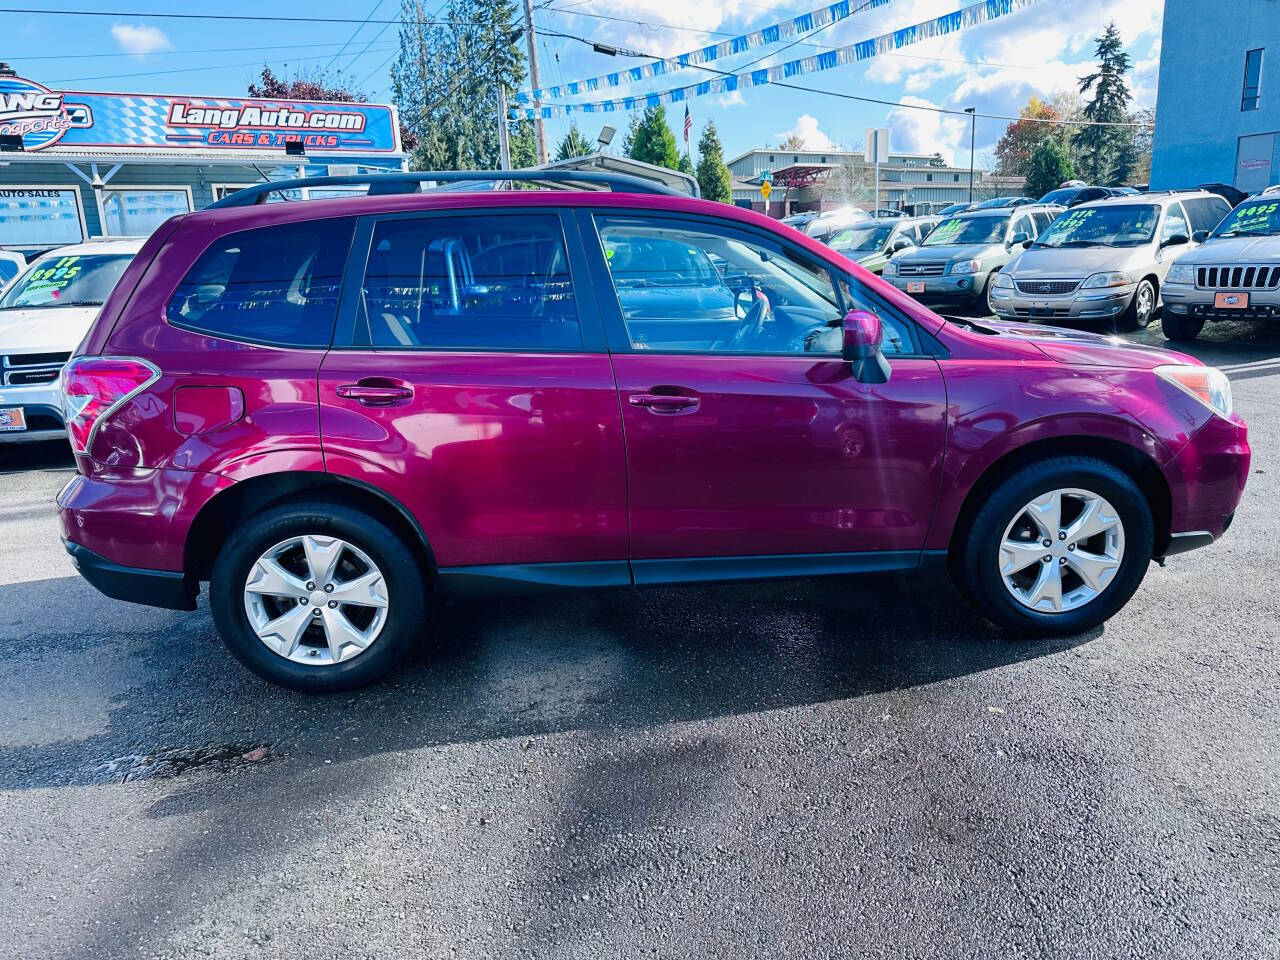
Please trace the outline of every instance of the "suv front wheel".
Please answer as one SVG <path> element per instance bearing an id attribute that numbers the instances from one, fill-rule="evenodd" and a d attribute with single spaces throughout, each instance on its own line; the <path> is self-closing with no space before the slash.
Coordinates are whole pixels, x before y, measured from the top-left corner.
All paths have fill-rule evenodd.
<path id="1" fill-rule="evenodd" d="M 317 692 L 353 689 L 379 679 L 407 658 L 423 628 L 426 601 L 423 580 L 413 554 L 397 535 L 373 517 L 352 508 L 317 502 L 282 506 L 254 516 L 232 534 L 219 553 L 211 576 L 210 603 L 219 633 L 237 658 L 262 678 L 294 689 Z"/>
<path id="2" fill-rule="evenodd" d="M 1087 630 L 1106 621 L 1130 599 L 1143 579 L 1153 551 L 1152 511 L 1144 495 L 1128 475 L 1110 463 L 1085 456 L 1063 456 L 1026 466 L 1003 481 L 988 497 L 955 554 L 957 581 L 973 602 L 995 623 L 1016 632 L 1067 635 Z"/>

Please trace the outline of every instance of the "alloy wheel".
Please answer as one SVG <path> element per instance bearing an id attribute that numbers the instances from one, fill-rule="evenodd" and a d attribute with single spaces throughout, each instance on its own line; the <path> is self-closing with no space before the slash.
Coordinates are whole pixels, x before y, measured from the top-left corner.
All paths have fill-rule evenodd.
<path id="1" fill-rule="evenodd" d="M 329 666 L 349 661 L 366 651 L 377 639 L 387 621 L 389 601 L 384 574 L 367 554 L 347 541 L 333 537 L 309 535 L 290 538 L 266 550 L 251 567 L 244 588 L 244 604 L 249 623 L 259 640 L 272 652 L 291 661 L 311 666 Z"/>
<path id="2" fill-rule="evenodd" d="M 999 572 L 1007 590 L 1019 604 L 1039 613 L 1055 614 L 1077 609 L 1095 600 L 1113 581 L 1124 557 L 1124 528 L 1118 512 L 1103 496 L 1081 488 L 1063 488 L 1044 493 L 1017 511 L 1005 530 L 999 549 Z"/>
<path id="3" fill-rule="evenodd" d="M 1155 296 L 1154 291 L 1148 283 L 1142 282 L 1135 293 L 1136 302 L 1135 309 L 1135 318 L 1139 327 L 1144 328 L 1149 325 L 1153 317 L 1155 306 Z"/>

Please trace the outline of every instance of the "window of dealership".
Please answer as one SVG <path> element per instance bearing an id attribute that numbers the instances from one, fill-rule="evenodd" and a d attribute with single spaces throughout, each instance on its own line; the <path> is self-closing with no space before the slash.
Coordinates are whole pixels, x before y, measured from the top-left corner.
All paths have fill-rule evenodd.
<path id="1" fill-rule="evenodd" d="M 395 109 L 390 105 L 58 91 L 16 76 L 0 64 L 0 247 L 32 251 L 95 237 L 144 236 L 170 216 L 202 208 L 235 189 L 273 179 L 405 169 Z"/>

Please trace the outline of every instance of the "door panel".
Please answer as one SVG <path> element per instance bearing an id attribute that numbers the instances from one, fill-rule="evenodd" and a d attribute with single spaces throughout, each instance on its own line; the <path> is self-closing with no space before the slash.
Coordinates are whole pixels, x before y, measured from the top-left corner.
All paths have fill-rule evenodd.
<path id="1" fill-rule="evenodd" d="M 625 460 L 617 398 L 607 355 L 421 353 L 409 351 L 332 351 L 320 372 L 321 429 L 327 471 L 373 484 L 403 504 L 423 527 L 439 566 L 621 560 L 627 556 Z M 412 397 L 372 405 L 338 394 L 339 388 L 375 378 L 406 386 Z"/>
<path id="2" fill-rule="evenodd" d="M 863 385 L 851 378 L 850 365 L 840 360 L 805 357 L 693 357 L 631 353 L 613 357 L 626 435 L 630 486 L 632 555 L 634 559 L 843 552 L 921 550 L 940 482 L 945 424 L 945 394 L 938 363 L 928 358 L 890 358 L 893 374 L 886 385 Z M 630 398 L 659 392 L 696 398 L 693 407 L 667 408 L 633 404 Z"/>

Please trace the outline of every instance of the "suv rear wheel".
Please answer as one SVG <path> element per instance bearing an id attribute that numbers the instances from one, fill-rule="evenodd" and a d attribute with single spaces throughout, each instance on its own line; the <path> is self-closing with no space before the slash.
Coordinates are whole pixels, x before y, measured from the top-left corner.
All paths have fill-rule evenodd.
<path id="1" fill-rule="evenodd" d="M 1195 339 L 1201 331 L 1205 323 L 1204 319 L 1188 316 L 1171 315 L 1167 311 L 1162 315 L 1161 326 L 1166 338 L 1173 341 L 1189 341 Z"/>
<path id="2" fill-rule="evenodd" d="M 269 681 L 304 691 L 338 691 L 363 686 L 385 675 L 408 656 L 422 630 L 425 614 L 425 592 L 421 573 L 412 553 L 396 534 L 369 515 L 355 509 L 324 503 L 303 503 L 279 507 L 254 516 L 232 534 L 217 557 L 211 576 L 210 599 L 215 624 L 234 655 L 253 671 Z"/>
<path id="3" fill-rule="evenodd" d="M 1078 633 L 1105 622 L 1129 600 L 1144 577 L 1153 550 L 1153 522 L 1149 503 L 1130 477 L 1112 464 L 1089 457 L 1064 456 L 1029 465 L 1003 481 L 987 499 L 959 547 L 957 577 L 960 586 L 983 613 L 999 625 L 1018 632 L 1058 635 Z"/>

